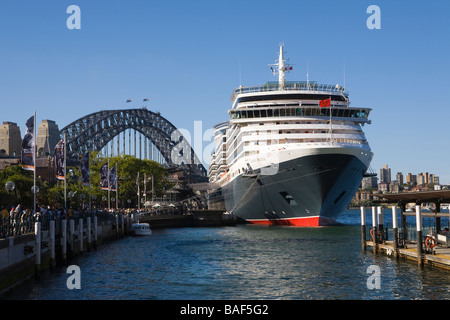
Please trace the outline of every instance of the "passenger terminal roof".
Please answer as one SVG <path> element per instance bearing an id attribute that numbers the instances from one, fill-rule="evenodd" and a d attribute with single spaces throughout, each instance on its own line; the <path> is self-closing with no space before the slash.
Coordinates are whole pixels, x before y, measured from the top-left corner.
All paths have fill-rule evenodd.
<path id="1" fill-rule="evenodd" d="M 450 203 L 450 190 L 439 190 L 437 191 L 433 191 L 411 192 L 404 193 L 376 194 L 373 195 L 385 201 L 381 202 L 394 203 L 392 202 L 404 203 L 408 203 L 412 202 L 419 203 L 435 202 L 444 203 Z"/>

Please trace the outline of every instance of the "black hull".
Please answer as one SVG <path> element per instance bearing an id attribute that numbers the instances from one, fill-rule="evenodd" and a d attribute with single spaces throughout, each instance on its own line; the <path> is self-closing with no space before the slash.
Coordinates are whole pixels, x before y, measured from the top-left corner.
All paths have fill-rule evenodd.
<path id="1" fill-rule="evenodd" d="M 305 226 L 318 226 L 334 224 L 341 212 L 345 210 L 353 197 L 360 184 L 367 167 L 357 156 L 350 154 L 315 154 L 280 163 L 277 173 L 272 175 L 264 175 L 257 172 L 251 175 L 239 176 L 223 187 L 222 191 L 227 211 L 251 223 L 264 224 L 275 224 Z"/>

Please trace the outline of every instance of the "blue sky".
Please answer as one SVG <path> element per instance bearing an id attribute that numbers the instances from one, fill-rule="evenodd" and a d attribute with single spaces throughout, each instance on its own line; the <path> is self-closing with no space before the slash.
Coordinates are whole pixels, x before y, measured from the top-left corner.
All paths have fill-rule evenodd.
<path id="1" fill-rule="evenodd" d="M 101 110 L 141 107 L 143 98 L 150 97 L 148 109 L 159 112 L 177 127 L 193 131 L 194 121 L 202 121 L 203 131 L 226 119 L 232 90 L 239 85 L 257 85 L 276 80 L 268 67 L 277 56 L 279 42 L 284 42 L 287 57 L 294 66 L 294 71 L 287 75 L 287 80 L 306 80 L 306 66 L 308 62 L 310 80 L 331 84 L 344 83 L 349 90 L 352 106 L 372 107 L 372 124 L 363 127 L 375 155 L 371 166 L 376 173 L 386 163 L 393 172 L 414 173 L 427 172 L 439 175 L 442 183 L 450 184 L 450 102 L 447 98 L 450 86 L 450 36 L 449 22 L 450 1 L 366 1 L 362 0 L 274 1 L 259 0 L 221 1 L 159 1 L 47 0 L 43 1 L 1 0 L 0 5 L 0 121 L 16 121 L 24 135 L 26 119 L 36 110 L 38 122 L 45 118 L 56 121 L 60 129 L 82 116 Z M 81 30 L 69 30 L 66 25 L 67 7 L 73 4 L 81 8 Z M 367 7 L 373 4 L 381 8 L 381 30 L 371 30 L 366 27 Z M 129 97 L 134 103 L 124 103 Z"/>

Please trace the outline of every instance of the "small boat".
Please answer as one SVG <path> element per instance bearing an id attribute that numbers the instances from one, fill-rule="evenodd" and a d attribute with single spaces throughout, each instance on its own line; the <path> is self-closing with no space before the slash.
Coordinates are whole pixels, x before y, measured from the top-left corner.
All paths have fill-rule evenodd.
<path id="1" fill-rule="evenodd" d="M 152 234 L 152 230 L 150 229 L 150 225 L 147 223 L 133 223 L 131 229 L 131 234 L 137 236 L 145 236 L 150 235 Z"/>

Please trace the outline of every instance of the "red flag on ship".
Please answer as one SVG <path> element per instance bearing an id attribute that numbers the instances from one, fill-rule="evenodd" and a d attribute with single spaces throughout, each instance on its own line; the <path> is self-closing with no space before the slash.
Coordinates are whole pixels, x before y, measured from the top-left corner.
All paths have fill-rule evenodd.
<path id="1" fill-rule="evenodd" d="M 331 98 L 327 98 L 329 99 L 321 100 L 320 99 L 319 105 L 320 103 L 320 107 L 330 107 L 331 105 Z"/>

